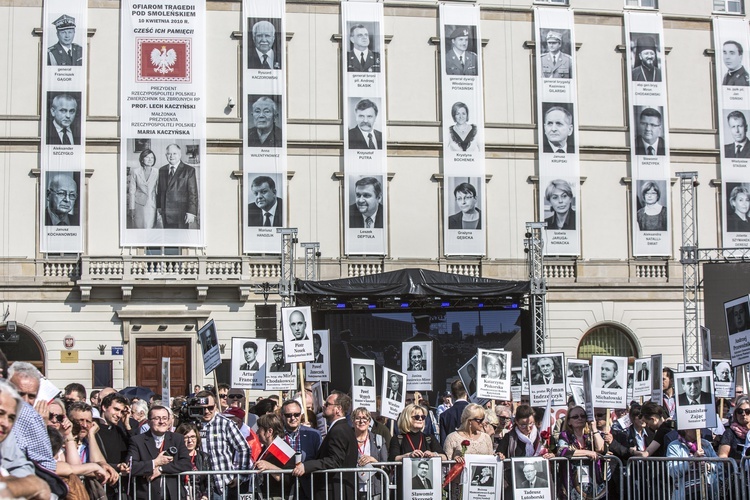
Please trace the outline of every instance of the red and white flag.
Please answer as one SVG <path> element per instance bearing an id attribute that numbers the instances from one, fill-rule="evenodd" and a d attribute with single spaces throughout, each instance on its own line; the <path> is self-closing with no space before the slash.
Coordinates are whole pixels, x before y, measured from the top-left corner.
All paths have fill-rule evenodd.
<path id="1" fill-rule="evenodd" d="M 276 437 L 266 451 L 266 453 L 274 457 L 284 466 L 295 454 L 295 450 L 280 437 Z"/>

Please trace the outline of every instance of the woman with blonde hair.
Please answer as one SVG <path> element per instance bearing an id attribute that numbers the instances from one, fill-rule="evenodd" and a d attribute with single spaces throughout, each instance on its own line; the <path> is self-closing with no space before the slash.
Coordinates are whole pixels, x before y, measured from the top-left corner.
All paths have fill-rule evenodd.
<path id="1" fill-rule="evenodd" d="M 470 403 L 463 409 L 461 417 L 461 423 L 458 429 L 447 436 L 444 445 L 446 455 L 459 463 L 465 463 L 464 454 L 493 455 L 493 440 L 490 434 L 484 432 L 484 424 L 486 415 L 485 410 L 481 405 Z M 451 486 L 453 498 L 458 498 L 460 476 L 454 479 Z"/>
<path id="2" fill-rule="evenodd" d="M 425 421 L 428 417 L 424 408 L 417 404 L 408 404 L 400 415 L 398 421 L 398 427 L 400 434 L 392 438 L 389 449 L 389 461 L 400 461 L 404 458 L 427 458 L 439 456 L 444 460 L 448 460 L 434 434 L 424 434 Z"/>

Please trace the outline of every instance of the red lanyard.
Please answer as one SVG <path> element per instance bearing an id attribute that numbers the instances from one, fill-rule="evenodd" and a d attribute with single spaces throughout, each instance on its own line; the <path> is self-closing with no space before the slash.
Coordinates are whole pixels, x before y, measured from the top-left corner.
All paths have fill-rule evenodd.
<path id="1" fill-rule="evenodd" d="M 414 446 L 414 445 L 409 434 L 406 434 L 406 437 L 413 450 L 421 450 L 423 442 L 424 437 L 425 436 L 420 433 L 420 437 L 419 446 L 418 448 Z"/>

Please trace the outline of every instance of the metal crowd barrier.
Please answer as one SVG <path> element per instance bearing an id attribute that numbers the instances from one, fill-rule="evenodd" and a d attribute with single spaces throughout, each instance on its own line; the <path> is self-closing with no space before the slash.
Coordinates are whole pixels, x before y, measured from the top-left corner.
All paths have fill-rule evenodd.
<path id="1" fill-rule="evenodd" d="M 627 489 L 627 499 L 634 500 L 748 500 L 748 487 L 738 473 L 737 463 L 733 459 L 711 458 L 695 458 L 658 457 L 660 458 L 630 458 L 626 471 Z"/>

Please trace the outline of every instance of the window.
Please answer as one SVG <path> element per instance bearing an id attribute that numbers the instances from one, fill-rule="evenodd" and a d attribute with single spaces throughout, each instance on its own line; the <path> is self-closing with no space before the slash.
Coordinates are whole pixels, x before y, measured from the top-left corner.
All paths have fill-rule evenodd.
<path id="1" fill-rule="evenodd" d="M 625 7 L 638 7 L 643 8 L 658 9 L 658 0 L 625 0 Z"/>
<path id="2" fill-rule="evenodd" d="M 180 247 L 146 247 L 145 251 L 145 255 L 154 256 L 177 256 L 181 255 Z"/>
<path id="3" fill-rule="evenodd" d="M 633 358 L 638 357 L 638 350 L 632 338 L 631 333 L 615 325 L 609 324 L 603 324 L 595 327 L 587 332 L 581 340 L 578 349 L 577 358 L 590 360 L 593 355 L 622 356 Z"/>
<path id="4" fill-rule="evenodd" d="M 714 12 L 719 12 L 737 14 L 744 14 L 744 8 L 742 0 L 713 0 L 713 6 Z"/>
<path id="5" fill-rule="evenodd" d="M 111 360 L 102 360 L 100 361 L 92 361 L 92 388 L 99 389 L 113 386 L 113 364 Z"/>

